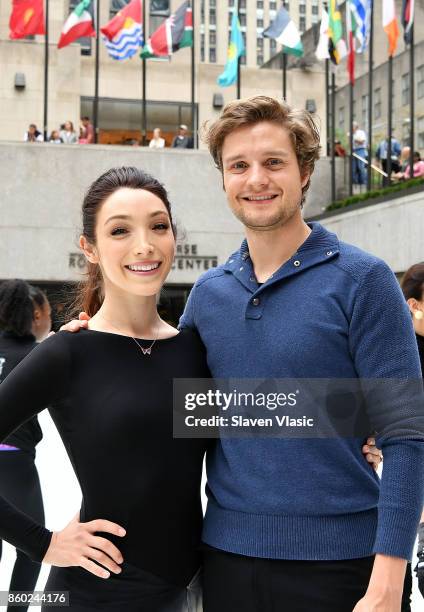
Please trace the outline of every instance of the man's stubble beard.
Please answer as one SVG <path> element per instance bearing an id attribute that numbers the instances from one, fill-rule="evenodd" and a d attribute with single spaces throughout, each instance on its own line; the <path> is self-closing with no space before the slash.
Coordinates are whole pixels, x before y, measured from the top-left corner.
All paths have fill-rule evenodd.
<path id="1" fill-rule="evenodd" d="M 248 229 L 260 232 L 271 231 L 283 226 L 292 219 L 295 215 L 302 207 L 302 195 L 297 203 L 288 207 L 283 205 L 273 216 L 259 223 L 255 223 L 253 219 L 249 219 L 250 214 L 246 214 L 242 207 L 238 208 L 237 211 L 233 211 L 238 220 Z"/>

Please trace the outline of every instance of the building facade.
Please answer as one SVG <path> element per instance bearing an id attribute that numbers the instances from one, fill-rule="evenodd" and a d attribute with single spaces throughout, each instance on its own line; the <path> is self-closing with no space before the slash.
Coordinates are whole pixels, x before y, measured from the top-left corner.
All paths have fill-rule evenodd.
<path id="1" fill-rule="evenodd" d="M 0 139 L 21 141 L 30 122 L 43 129 L 44 37 L 38 35 L 32 39 L 9 40 L 10 3 L 2 2 L 0 6 Z M 48 132 L 59 128 L 64 121 L 71 120 L 78 129 L 81 115 L 93 116 L 93 105 L 95 73 L 94 39 L 80 41 L 58 51 L 57 44 L 62 26 L 76 0 L 49 0 L 50 20 L 48 119 Z M 231 12 L 235 9 L 233 0 L 194 0 L 195 32 L 195 127 L 218 116 L 224 104 L 236 97 L 236 87 L 221 88 L 215 83 L 226 61 Z M 119 62 L 110 58 L 100 41 L 99 100 L 99 142 L 106 144 L 126 144 L 141 138 L 142 109 L 142 63 L 137 56 L 125 61 Z M 147 139 L 151 137 L 153 127 L 161 127 L 166 141 L 170 143 L 178 125 L 184 123 L 190 127 L 192 122 L 191 101 L 191 49 L 185 47 L 168 59 L 150 59 L 146 63 Z M 246 59 L 241 71 L 241 97 L 262 94 L 282 98 L 281 69 L 260 70 L 259 66 L 273 53 L 273 42 L 260 36 L 274 16 L 279 4 L 268 0 L 240 0 L 240 14 L 246 39 Z M 316 101 L 316 113 L 324 126 L 325 110 L 324 71 L 322 66 L 315 66 L 311 71 L 298 66 L 288 75 L 288 101 L 295 106 L 304 107 L 313 90 Z M 170 11 L 175 11 L 183 0 L 146 0 L 147 21 L 146 34 L 154 31 Z M 126 0 L 100 0 L 100 24 L 104 25 L 119 9 Z M 311 11 L 316 2 L 290 2 L 290 11 L 297 9 L 307 25 L 318 16 Z"/>

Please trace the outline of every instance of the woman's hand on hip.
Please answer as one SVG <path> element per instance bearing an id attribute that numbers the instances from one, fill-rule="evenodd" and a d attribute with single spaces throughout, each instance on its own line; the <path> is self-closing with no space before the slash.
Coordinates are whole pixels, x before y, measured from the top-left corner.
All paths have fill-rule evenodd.
<path id="1" fill-rule="evenodd" d="M 96 535 L 97 532 L 108 533 L 121 537 L 125 536 L 125 530 L 117 524 L 107 520 L 99 519 L 83 523 L 79 522 L 79 512 L 64 529 L 58 532 L 54 532 L 43 562 L 60 567 L 79 566 L 101 578 L 108 578 L 111 572 L 118 574 L 122 571 L 119 565 L 123 562 L 122 554 L 114 544 L 107 539 Z"/>

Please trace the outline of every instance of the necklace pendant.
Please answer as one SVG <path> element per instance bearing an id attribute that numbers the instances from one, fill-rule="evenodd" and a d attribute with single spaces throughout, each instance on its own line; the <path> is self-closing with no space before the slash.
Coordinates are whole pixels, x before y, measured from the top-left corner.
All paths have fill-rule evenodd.
<path id="1" fill-rule="evenodd" d="M 143 354 L 144 355 L 150 355 L 151 353 L 151 347 L 145 348 L 141 347 Z"/>

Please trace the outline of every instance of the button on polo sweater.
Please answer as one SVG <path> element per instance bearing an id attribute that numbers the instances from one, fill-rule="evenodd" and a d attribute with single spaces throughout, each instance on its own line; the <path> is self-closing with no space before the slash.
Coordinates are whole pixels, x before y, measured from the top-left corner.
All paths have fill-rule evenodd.
<path id="1" fill-rule="evenodd" d="M 312 232 L 294 255 L 262 285 L 257 284 L 246 241 L 223 265 L 204 273 L 193 288 L 179 326 L 196 328 L 206 346 L 209 369 L 215 378 L 310 378 L 419 379 L 422 374 L 410 315 L 394 274 L 383 261 L 351 245 L 342 242 L 318 223 L 310 223 Z M 207 457 L 208 503 L 203 534 L 206 543 L 219 549 L 239 554 L 266 558 L 312 560 L 333 560 L 363 557 L 377 553 L 410 559 L 424 497 L 424 450 L 422 418 L 411 411 L 411 415 L 402 413 L 403 437 L 383 436 L 377 440 L 385 452 L 382 483 L 361 453 L 362 438 L 317 439 L 221 439 Z M 379 431 L 400 425 L 401 414 L 374 414 L 372 405 L 366 407 L 370 422 Z"/>

